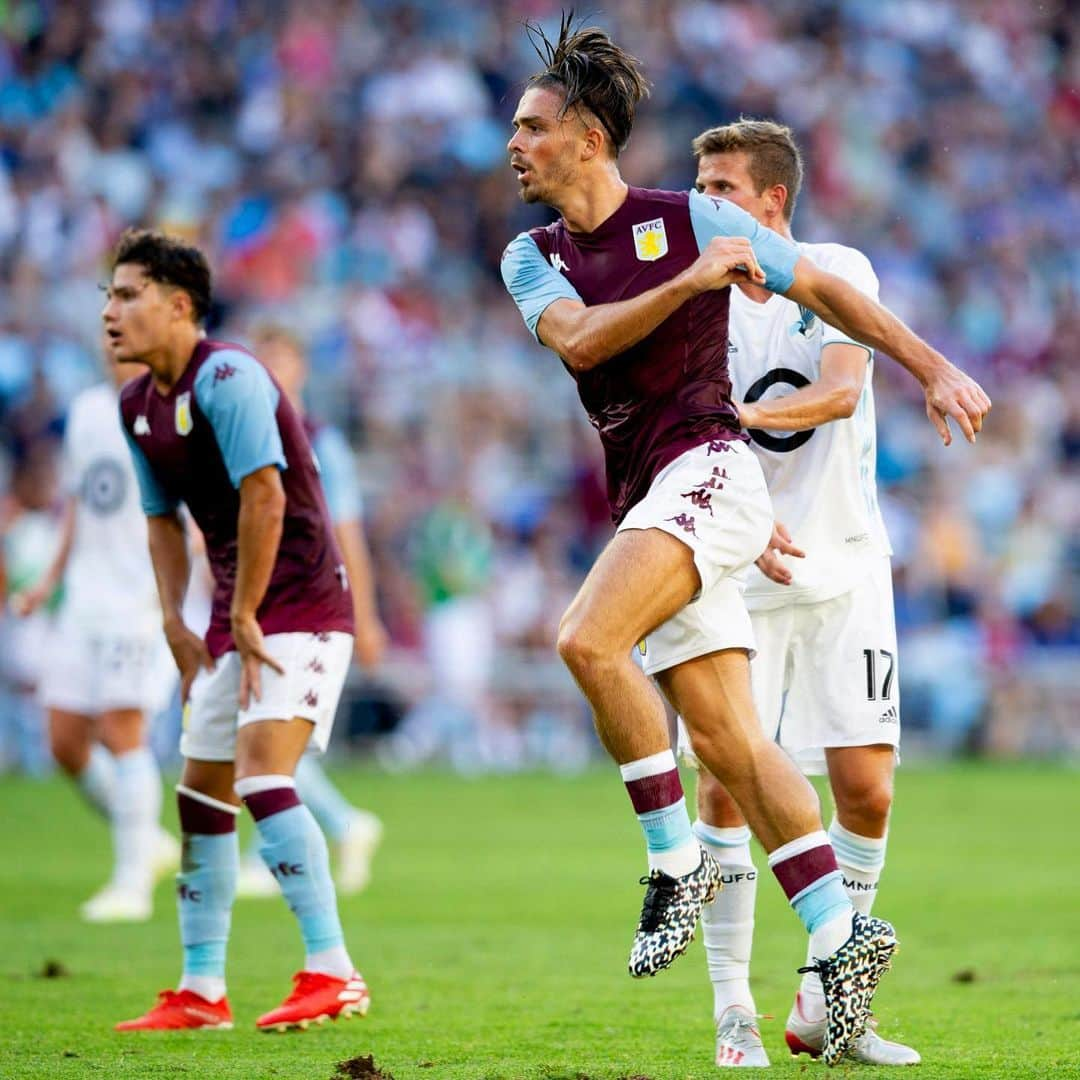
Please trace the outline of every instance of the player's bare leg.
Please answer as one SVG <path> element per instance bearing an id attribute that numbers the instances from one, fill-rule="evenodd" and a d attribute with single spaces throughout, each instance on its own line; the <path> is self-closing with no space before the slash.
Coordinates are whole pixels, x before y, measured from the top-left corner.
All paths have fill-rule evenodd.
<path id="1" fill-rule="evenodd" d="M 281 1006 L 261 1016 L 256 1023 L 261 1030 L 280 1031 L 367 1012 L 370 1002 L 367 987 L 355 968 L 344 943 L 325 838 L 314 818 L 298 797 L 293 774 L 310 738 L 313 726 L 307 719 L 296 718 L 285 720 L 261 720 L 240 726 L 237 739 L 235 790 L 255 820 L 262 843 L 259 851 L 299 923 L 306 953 L 303 968 L 294 977 L 294 989 Z"/>
<path id="2" fill-rule="evenodd" d="M 629 969 L 633 976 L 651 975 L 667 966 L 690 945 L 701 905 L 714 895 L 718 882 L 715 864 L 701 853 L 693 837 L 668 732 L 664 705 L 655 688 L 630 657 L 632 648 L 643 636 L 684 607 L 699 589 L 700 580 L 688 548 L 675 538 L 655 528 L 618 533 L 596 562 L 562 621 L 557 649 L 591 705 L 600 739 L 618 764 L 646 838 L 650 871 L 644 906 L 630 957 Z"/>

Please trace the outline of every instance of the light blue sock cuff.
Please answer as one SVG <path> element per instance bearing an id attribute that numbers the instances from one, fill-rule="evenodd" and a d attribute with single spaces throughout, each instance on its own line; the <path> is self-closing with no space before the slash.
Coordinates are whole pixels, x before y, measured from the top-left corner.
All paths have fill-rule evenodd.
<path id="1" fill-rule="evenodd" d="M 880 872 L 885 863 L 887 837 L 877 838 L 864 837 L 847 829 L 834 819 L 830 825 L 828 835 L 836 856 L 838 863 L 869 873 Z"/>
<path id="2" fill-rule="evenodd" d="M 852 908 L 852 904 L 844 887 L 841 871 L 835 871 L 818 879 L 791 900 L 791 905 L 809 933 L 813 933 L 817 928 Z"/>
<path id="3" fill-rule="evenodd" d="M 686 807 L 685 798 L 680 798 L 677 802 L 665 808 L 638 815 L 647 843 L 647 850 L 651 852 L 662 852 L 675 849 L 685 844 L 693 842 L 694 836 Z"/>

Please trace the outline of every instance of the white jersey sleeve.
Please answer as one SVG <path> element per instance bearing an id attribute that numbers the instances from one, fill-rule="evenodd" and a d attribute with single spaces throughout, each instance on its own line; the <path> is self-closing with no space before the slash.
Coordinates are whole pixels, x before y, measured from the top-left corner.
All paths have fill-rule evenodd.
<path id="1" fill-rule="evenodd" d="M 840 245 L 821 245 L 821 250 L 814 253 L 813 260 L 819 267 L 842 278 L 857 289 L 875 301 L 879 301 L 879 281 L 868 258 L 861 251 Z M 835 343 L 856 345 L 863 348 L 869 348 L 840 330 L 823 321 L 821 347 Z"/>

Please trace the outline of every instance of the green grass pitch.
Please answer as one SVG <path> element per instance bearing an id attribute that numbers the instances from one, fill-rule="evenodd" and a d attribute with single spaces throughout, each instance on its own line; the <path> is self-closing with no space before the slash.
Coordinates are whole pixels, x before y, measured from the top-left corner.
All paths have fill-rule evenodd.
<path id="1" fill-rule="evenodd" d="M 5 831 L 0 876 L 0 1077 L 331 1080 L 340 1061 L 368 1053 L 395 1080 L 462 1078 L 517 1080 L 679 1080 L 714 1076 L 710 994 L 700 943 L 659 978 L 635 983 L 625 973 L 626 955 L 640 905 L 641 837 L 613 768 L 570 779 L 534 776 L 465 780 L 440 774 L 396 777 L 355 769 L 337 774 L 348 793 L 383 816 L 388 830 L 370 891 L 342 903 L 350 947 L 374 991 L 370 1016 L 294 1035 L 263 1035 L 253 1029 L 254 1017 L 282 999 L 301 957 L 298 935 L 284 904 L 274 900 L 238 902 L 230 954 L 230 996 L 238 1028 L 232 1032 L 119 1037 L 110 1024 L 143 1011 L 178 975 L 179 956 L 173 902 L 163 883 L 152 922 L 134 927 L 82 927 L 75 917 L 77 904 L 103 882 L 108 835 L 62 780 L 0 782 L 0 815 Z M 879 912 L 895 921 L 903 946 L 875 1004 L 883 1033 L 911 1041 L 925 1056 L 916 1077 L 1080 1077 L 1080 776 L 1064 768 L 967 766 L 902 769 Z M 783 1045 L 783 1025 L 802 957 L 803 933 L 769 874 L 761 876 L 754 974 L 759 1009 L 777 1018 L 762 1025 L 776 1076 L 824 1076 L 824 1065 L 790 1057 Z M 42 977 L 48 961 L 61 963 L 66 975 Z M 868 1070 L 842 1065 L 839 1076 Z"/>

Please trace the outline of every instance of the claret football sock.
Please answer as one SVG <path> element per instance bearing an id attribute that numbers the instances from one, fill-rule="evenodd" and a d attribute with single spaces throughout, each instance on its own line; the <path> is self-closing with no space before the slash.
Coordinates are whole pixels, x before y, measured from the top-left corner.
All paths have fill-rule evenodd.
<path id="1" fill-rule="evenodd" d="M 298 920 L 306 951 L 305 970 L 322 972 L 340 978 L 349 978 L 355 971 L 346 950 L 337 908 L 336 894 L 330 874 L 327 844 L 323 834 L 311 813 L 298 797 L 292 776 L 266 775 L 237 780 L 235 788 L 255 820 L 261 839 L 260 854 L 278 882 L 285 898 Z"/>
<path id="2" fill-rule="evenodd" d="M 115 767 L 113 755 L 101 743 L 93 743 L 87 764 L 75 779 L 84 797 L 93 809 L 107 818 L 111 817 L 115 775 Z"/>
<path id="3" fill-rule="evenodd" d="M 749 972 L 755 917 L 757 873 L 752 861 L 749 842 L 751 834 L 748 827 L 723 828 L 710 825 L 698 819 L 693 824 L 694 835 L 720 866 L 722 887 L 713 900 L 703 907 L 701 919 L 708 969 L 714 992 L 714 1018 L 717 1022 L 730 1006 L 737 1005 L 756 1015 L 756 1008 L 750 987 Z"/>
<path id="4" fill-rule="evenodd" d="M 235 895 L 238 858 L 236 823 L 239 808 L 182 785 L 177 785 L 178 804 L 183 843 L 181 872 L 177 875 L 177 901 L 183 950 L 183 975 L 179 989 L 189 989 L 212 1002 L 225 994 L 225 957 L 231 922 L 231 911 Z"/>
<path id="5" fill-rule="evenodd" d="M 621 765 L 620 771 L 646 839 L 649 870 L 658 869 L 678 879 L 694 871 L 701 864 L 701 849 L 693 834 L 682 787 L 673 752 L 669 749 L 659 753 Z"/>
<path id="6" fill-rule="evenodd" d="M 810 949 L 814 958 L 826 958 L 836 951 L 850 936 L 854 909 L 845 889 L 834 852 L 824 831 L 818 830 L 784 844 L 769 854 L 768 861 L 796 913 L 810 934 Z"/>
<path id="7" fill-rule="evenodd" d="M 138 891 L 150 892 L 153 882 L 155 848 L 158 838 L 158 824 L 161 812 L 162 790 L 160 775 L 152 753 L 146 746 L 115 756 L 115 787 L 112 819 L 115 862 L 114 881 L 119 885 Z"/>

